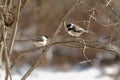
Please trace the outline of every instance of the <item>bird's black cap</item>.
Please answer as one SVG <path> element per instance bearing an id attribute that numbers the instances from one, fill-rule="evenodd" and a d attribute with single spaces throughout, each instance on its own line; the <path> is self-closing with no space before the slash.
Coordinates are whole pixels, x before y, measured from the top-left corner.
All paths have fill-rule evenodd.
<path id="1" fill-rule="evenodd" d="M 65 27 L 69 28 L 71 25 L 71 23 L 65 25 L 67 26 Z"/>

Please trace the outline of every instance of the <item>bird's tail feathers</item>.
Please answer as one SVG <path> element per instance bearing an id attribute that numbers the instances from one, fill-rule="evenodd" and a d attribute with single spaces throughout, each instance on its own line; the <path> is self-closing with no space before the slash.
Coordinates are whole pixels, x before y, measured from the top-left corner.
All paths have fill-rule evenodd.
<path id="1" fill-rule="evenodd" d="M 85 31 L 85 33 L 96 34 L 95 32 L 89 31 Z"/>

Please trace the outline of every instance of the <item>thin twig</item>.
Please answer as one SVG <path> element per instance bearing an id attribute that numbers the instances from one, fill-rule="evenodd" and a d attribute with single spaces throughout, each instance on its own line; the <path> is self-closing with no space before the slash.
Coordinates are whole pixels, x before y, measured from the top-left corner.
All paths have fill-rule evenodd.
<path id="1" fill-rule="evenodd" d="M 86 61 L 81 61 L 77 64 L 84 64 L 90 62 L 91 64 L 92 60 L 84 60 Z"/>
<path id="2" fill-rule="evenodd" d="M 11 71 L 12 69 L 18 60 L 23 56 L 27 54 L 32 51 L 32 52 L 40 49 L 44 47 L 39 47 L 41 48 L 36 48 L 31 50 L 31 49 L 27 51 L 22 52 L 21 51 L 19 56 L 18 54 L 18 58 L 17 56 L 10 67 Z"/>
<path id="3" fill-rule="evenodd" d="M 5 53 L 6 63 L 6 75 L 5 80 L 9 80 L 8 79 L 10 75 L 10 80 L 12 80 L 11 71 L 9 67 L 10 62 L 9 59 L 7 50 L 6 41 L 4 39 L 5 51 L 4 49 Z"/>
<path id="4" fill-rule="evenodd" d="M 11 39 L 9 51 L 8 54 L 9 52 L 8 56 L 10 57 L 11 52 L 13 47 L 15 38 L 16 36 L 18 25 L 20 13 L 21 4 L 21 0 L 19 0 L 18 5 L 17 14 L 15 26 L 13 32 L 14 30 L 12 37 L 12 41 Z"/>
<path id="5" fill-rule="evenodd" d="M 18 42 L 28 42 L 34 40 L 32 39 L 20 40 L 16 39 L 13 41 Z M 8 41 L 12 39 L 6 39 Z"/>
<path id="6" fill-rule="evenodd" d="M 8 0 L 5 0 L 4 6 L 6 7 L 7 5 Z"/>
<path id="7" fill-rule="evenodd" d="M 3 36 L 2 34 L 3 38 L 2 36 L 3 39 L 0 43 L 0 69 L 2 66 L 2 58 L 4 46 L 4 40 L 6 39 L 7 35 L 7 31 L 6 27 L 4 23 L 4 18 L 2 13 L 1 12 L 2 21 L 1 21 L 3 28 Z"/>
<path id="8" fill-rule="evenodd" d="M 21 12 L 27 2 L 27 0 L 22 0 L 21 5 L 20 12 Z"/>
<path id="9" fill-rule="evenodd" d="M 85 52 L 87 45 L 84 39 L 80 38 L 78 39 L 82 40 L 84 45 L 83 48 L 82 52 L 87 61 L 89 61 L 89 59 L 86 54 Z M 80 43 L 81 43 L 81 42 L 80 41 Z M 92 62 L 91 63 L 92 65 Z"/>
<path id="10" fill-rule="evenodd" d="M 9 5 L 9 10 L 11 8 L 13 4 L 13 0 L 10 0 Z"/>
<path id="11" fill-rule="evenodd" d="M 88 21 L 87 32 L 89 32 L 90 25 L 92 17 L 93 14 L 94 16 L 95 11 L 94 13 L 94 9 L 92 13 L 90 16 Z"/>
<path id="12" fill-rule="evenodd" d="M 109 5 L 111 5 L 109 4 L 113 1 L 112 0 L 108 0 L 110 1 L 105 0 L 107 1 L 106 7 Z"/>

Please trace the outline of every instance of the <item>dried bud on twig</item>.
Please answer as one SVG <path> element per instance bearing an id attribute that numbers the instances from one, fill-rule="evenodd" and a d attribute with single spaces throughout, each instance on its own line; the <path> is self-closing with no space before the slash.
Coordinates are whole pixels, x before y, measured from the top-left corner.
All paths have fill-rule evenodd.
<path id="1" fill-rule="evenodd" d="M 2 15 L 4 15 L 5 24 L 8 28 L 9 27 L 14 23 L 15 18 L 13 13 L 9 11 L 7 12 L 6 12 Z"/>

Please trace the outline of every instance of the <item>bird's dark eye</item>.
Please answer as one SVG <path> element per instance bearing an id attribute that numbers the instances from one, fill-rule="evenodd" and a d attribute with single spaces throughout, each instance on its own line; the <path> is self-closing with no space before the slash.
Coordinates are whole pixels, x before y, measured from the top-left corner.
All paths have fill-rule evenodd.
<path id="1" fill-rule="evenodd" d="M 71 25 L 72 24 L 70 24 L 65 25 L 67 26 L 68 29 Z"/>
<path id="2" fill-rule="evenodd" d="M 47 38 L 49 37 L 45 35 L 46 39 Z"/>

